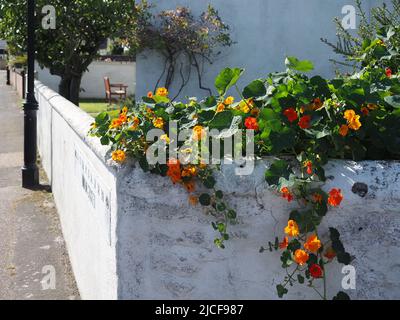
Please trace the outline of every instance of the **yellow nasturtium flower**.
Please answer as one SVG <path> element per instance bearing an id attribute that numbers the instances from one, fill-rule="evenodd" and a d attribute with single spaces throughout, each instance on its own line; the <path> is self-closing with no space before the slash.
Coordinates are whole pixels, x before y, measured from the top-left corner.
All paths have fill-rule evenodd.
<path id="1" fill-rule="evenodd" d="M 295 237 L 299 235 L 299 228 L 297 223 L 293 220 L 289 220 L 288 223 L 287 227 L 285 227 L 284 232 L 288 235 L 292 237 Z"/>
<path id="2" fill-rule="evenodd" d="M 225 105 L 229 105 L 233 104 L 234 100 L 234 97 L 230 96 L 226 98 L 224 102 Z"/>
<path id="3" fill-rule="evenodd" d="M 153 121 L 154 128 L 155 127 L 161 129 L 163 129 L 164 125 L 164 120 L 160 117 L 156 118 Z"/>
<path id="4" fill-rule="evenodd" d="M 117 150 L 112 153 L 112 159 L 117 162 L 121 163 L 125 161 L 126 157 L 125 152 L 122 150 Z"/>
<path id="5" fill-rule="evenodd" d="M 169 93 L 167 89 L 163 87 L 162 88 L 158 88 L 156 91 L 156 95 L 159 96 L 167 97 Z"/>
<path id="6" fill-rule="evenodd" d="M 346 119 L 348 123 L 348 127 L 353 130 L 359 130 L 362 125 L 360 121 L 360 116 L 355 113 L 355 111 L 350 109 L 351 110 L 346 110 L 344 114 L 344 118 Z"/>

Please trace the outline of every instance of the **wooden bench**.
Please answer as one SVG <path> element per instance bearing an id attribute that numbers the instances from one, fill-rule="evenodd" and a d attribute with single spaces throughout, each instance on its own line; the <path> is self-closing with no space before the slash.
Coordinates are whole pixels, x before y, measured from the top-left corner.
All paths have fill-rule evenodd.
<path id="1" fill-rule="evenodd" d="M 119 101 L 123 98 L 127 99 L 127 90 L 128 86 L 123 84 L 112 84 L 110 83 L 110 79 L 108 77 L 104 77 L 105 90 L 106 100 L 109 104 L 111 104 L 113 96 L 118 96 Z M 119 89 L 114 89 L 117 88 Z"/>

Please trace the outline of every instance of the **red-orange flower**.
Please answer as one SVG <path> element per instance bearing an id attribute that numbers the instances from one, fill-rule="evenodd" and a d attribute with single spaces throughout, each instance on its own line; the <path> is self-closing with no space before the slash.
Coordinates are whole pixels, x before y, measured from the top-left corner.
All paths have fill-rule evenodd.
<path id="1" fill-rule="evenodd" d="M 321 278 L 323 275 L 323 271 L 321 267 L 317 264 L 312 264 L 309 269 L 310 275 L 314 278 Z"/>
<path id="2" fill-rule="evenodd" d="M 334 187 L 329 193 L 328 203 L 332 206 L 335 207 L 340 205 L 343 199 L 343 196 L 340 189 L 335 189 Z"/>
<path id="3" fill-rule="evenodd" d="M 180 182 L 182 177 L 181 174 L 181 168 L 179 160 L 174 159 L 170 159 L 168 162 L 167 167 L 168 165 L 167 177 L 168 175 L 171 179 L 173 183 L 175 183 Z"/>
<path id="4" fill-rule="evenodd" d="M 323 105 L 323 103 L 320 98 L 317 98 L 313 100 L 313 104 L 312 108 L 313 110 L 317 110 L 320 109 Z"/>
<path id="5" fill-rule="evenodd" d="M 301 117 L 299 123 L 300 128 L 305 129 L 306 129 L 310 128 L 311 124 L 310 125 L 311 120 L 311 116 L 310 115 L 306 115 L 306 116 Z"/>
<path id="6" fill-rule="evenodd" d="M 149 91 L 147 94 L 148 99 L 149 98 L 153 98 L 153 92 Z"/>
<path id="7" fill-rule="evenodd" d="M 292 123 L 298 119 L 298 115 L 295 109 L 293 108 L 289 108 L 284 111 L 284 114 L 287 118 L 290 123 Z"/>
<path id="8" fill-rule="evenodd" d="M 259 130 L 259 126 L 256 118 L 252 117 L 247 117 L 245 121 L 245 127 L 250 130 L 254 130 L 257 131 Z"/>
<path id="9" fill-rule="evenodd" d="M 392 70 L 390 68 L 386 68 L 385 71 L 386 76 L 389 78 L 393 77 L 392 76 Z"/>
<path id="10" fill-rule="evenodd" d="M 349 132 L 349 128 L 348 126 L 344 124 L 344 125 L 341 126 L 339 130 L 339 134 L 344 137 L 347 136 L 348 132 Z"/>
<path id="11" fill-rule="evenodd" d="M 361 109 L 361 113 L 362 112 L 364 116 L 368 116 L 369 114 L 369 109 L 366 107 L 362 107 Z"/>
<path id="12" fill-rule="evenodd" d="M 313 166 L 312 161 L 307 161 L 304 163 L 304 167 L 308 169 L 306 171 L 308 175 L 312 175 L 313 171 Z"/>
<path id="13" fill-rule="evenodd" d="M 286 198 L 288 202 L 291 202 L 294 198 L 293 196 L 287 187 L 285 187 L 281 189 L 282 196 L 285 200 Z"/>
<path id="14" fill-rule="evenodd" d="M 121 123 L 126 123 L 128 120 L 126 113 L 121 113 L 119 116 L 119 121 L 120 119 Z"/>
<path id="15" fill-rule="evenodd" d="M 286 249 L 288 247 L 289 241 L 288 237 L 284 237 L 283 241 L 279 244 L 279 248 L 282 249 Z"/>

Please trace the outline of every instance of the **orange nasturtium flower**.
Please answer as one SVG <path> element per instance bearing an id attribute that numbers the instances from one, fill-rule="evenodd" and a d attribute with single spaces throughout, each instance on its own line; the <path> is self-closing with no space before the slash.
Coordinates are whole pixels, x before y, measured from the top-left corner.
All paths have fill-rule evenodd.
<path id="1" fill-rule="evenodd" d="M 289 243 L 289 241 L 288 237 L 284 237 L 283 241 L 279 244 L 279 248 L 282 249 L 286 249 L 288 247 Z"/>
<path id="2" fill-rule="evenodd" d="M 188 166 L 188 167 L 182 170 L 182 177 L 193 177 L 197 175 L 197 168 L 194 166 Z"/>
<path id="3" fill-rule="evenodd" d="M 332 189 L 329 193 L 328 203 L 332 206 L 334 207 L 339 206 L 343 199 L 343 196 L 340 189 Z"/>
<path id="4" fill-rule="evenodd" d="M 391 78 L 393 74 L 391 69 L 390 68 L 386 68 L 385 71 L 386 76 L 389 78 Z"/>
<path id="5" fill-rule="evenodd" d="M 348 120 L 346 121 L 352 121 L 350 120 L 356 116 L 356 115 L 355 111 L 350 109 L 351 110 L 346 110 L 344 113 L 344 119 Z"/>
<path id="6" fill-rule="evenodd" d="M 167 89 L 163 87 L 160 87 L 162 88 L 158 88 L 156 91 L 156 95 L 158 96 L 162 96 L 164 97 L 168 96 L 169 93 Z"/>
<path id="7" fill-rule="evenodd" d="M 289 108 L 283 111 L 284 114 L 287 118 L 290 123 L 292 123 L 298 119 L 298 115 L 295 109 L 293 108 Z"/>
<path id="8" fill-rule="evenodd" d="M 323 105 L 323 103 L 320 98 L 317 98 L 313 100 L 312 108 L 313 110 L 317 110 L 321 108 Z"/>
<path id="9" fill-rule="evenodd" d="M 167 164 L 168 167 L 167 176 L 169 176 L 174 184 L 181 181 L 182 176 L 181 175 L 181 168 L 179 160 L 174 159 L 170 159 Z"/>
<path id="10" fill-rule="evenodd" d="M 217 108 L 216 112 L 219 113 L 224 111 L 225 109 L 225 105 L 222 103 L 220 103 Z"/>
<path id="11" fill-rule="evenodd" d="M 258 117 L 260 113 L 260 110 L 257 108 L 253 108 L 250 113 L 253 117 Z"/>
<path id="12" fill-rule="evenodd" d="M 259 125 L 257 119 L 253 117 L 247 117 L 245 121 L 245 127 L 249 130 L 253 130 L 258 131 L 259 129 Z"/>
<path id="13" fill-rule="evenodd" d="M 287 225 L 284 230 L 285 234 L 292 237 L 297 237 L 299 234 L 299 228 L 297 224 L 294 220 L 289 220 Z"/>
<path id="14" fill-rule="evenodd" d="M 362 112 L 364 116 L 368 116 L 369 114 L 369 109 L 366 107 L 362 107 L 361 109 L 361 113 Z"/>
<path id="15" fill-rule="evenodd" d="M 344 125 L 341 126 L 339 130 L 339 134 L 344 137 L 347 136 L 349 129 L 349 127 L 348 126 L 344 124 Z"/>
<path id="16" fill-rule="evenodd" d="M 193 138 L 195 141 L 199 141 L 203 139 L 204 138 L 206 133 L 204 129 L 201 125 L 198 125 L 193 128 Z"/>
<path id="17" fill-rule="evenodd" d="M 380 108 L 375 104 L 371 103 L 370 103 L 367 105 L 367 108 L 370 110 L 376 110 Z"/>
<path id="18" fill-rule="evenodd" d="M 314 234 L 309 237 L 304 245 L 304 248 L 311 252 L 316 253 L 321 247 L 321 242 L 318 238 L 317 235 Z"/>
<path id="19" fill-rule="evenodd" d="M 310 115 L 306 115 L 306 116 L 301 117 L 299 123 L 300 128 L 305 129 L 306 129 L 310 128 L 311 124 L 310 125 L 311 120 L 311 116 Z"/>
<path id="20" fill-rule="evenodd" d="M 152 99 L 153 97 L 153 93 L 154 92 L 150 91 L 147 93 L 147 97 Z"/>
<path id="21" fill-rule="evenodd" d="M 305 161 L 304 163 L 304 167 L 307 168 L 307 171 L 306 171 L 308 175 L 312 175 L 313 171 L 313 165 L 312 161 Z"/>
<path id="22" fill-rule="evenodd" d="M 133 121 L 133 123 L 131 127 L 130 126 L 130 130 L 134 130 L 133 131 L 137 130 L 140 123 L 140 119 L 138 117 L 134 117 L 132 121 Z"/>
<path id="23" fill-rule="evenodd" d="M 119 121 L 120 119 L 121 123 L 125 123 L 128 122 L 128 118 L 126 114 L 127 113 L 122 112 L 119 116 Z"/>
<path id="24" fill-rule="evenodd" d="M 121 126 L 122 124 L 122 123 L 121 119 L 117 118 L 112 120 L 110 125 L 109 128 L 111 129 L 115 129 Z"/>
<path id="25" fill-rule="evenodd" d="M 293 199 L 294 198 L 290 191 L 287 187 L 283 187 L 281 190 L 282 196 L 285 200 L 286 198 L 288 202 L 291 202 Z"/>
<path id="26" fill-rule="evenodd" d="M 308 253 L 306 251 L 299 249 L 297 250 L 296 250 L 294 254 L 294 258 L 295 262 L 301 266 L 305 264 L 308 261 L 309 257 Z"/>
<path id="27" fill-rule="evenodd" d="M 234 97 L 230 96 L 226 98 L 224 102 L 225 105 L 229 105 L 233 104 L 234 100 Z"/>
<path id="28" fill-rule="evenodd" d="M 164 121 L 163 118 L 159 117 L 157 119 L 156 117 L 153 121 L 154 128 L 155 127 L 161 129 L 163 129 L 164 125 Z"/>
<path id="29" fill-rule="evenodd" d="M 113 160 L 120 163 L 124 162 L 126 158 L 125 152 L 122 150 L 117 150 L 113 152 L 112 153 L 112 160 Z"/>
<path id="30" fill-rule="evenodd" d="M 361 122 L 359 121 L 360 117 L 360 116 L 356 114 L 354 110 L 346 110 L 344 114 L 344 118 L 346 119 L 348 123 L 348 127 L 353 130 L 359 130 L 359 129 L 361 126 Z"/>
<path id="31" fill-rule="evenodd" d="M 360 117 L 361 116 L 357 115 L 348 123 L 350 129 L 355 130 L 355 131 L 359 130 L 362 125 L 360 121 L 359 122 Z"/>

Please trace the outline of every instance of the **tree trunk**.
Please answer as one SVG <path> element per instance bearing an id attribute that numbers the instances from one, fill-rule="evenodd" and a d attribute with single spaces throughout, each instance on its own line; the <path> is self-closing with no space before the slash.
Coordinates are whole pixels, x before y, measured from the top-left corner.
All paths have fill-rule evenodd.
<path id="1" fill-rule="evenodd" d="M 59 86 L 59 94 L 76 105 L 79 106 L 79 102 L 80 88 L 82 75 L 78 76 L 73 76 L 67 75 L 62 77 Z"/>
<path id="2" fill-rule="evenodd" d="M 80 88 L 82 75 L 78 76 L 74 76 L 71 78 L 69 94 L 69 100 L 76 105 L 79 106 L 79 102 Z"/>
<path id="3" fill-rule="evenodd" d="M 70 98 L 70 90 L 71 78 L 68 76 L 62 76 L 59 85 L 59 94 L 65 98 L 69 100 Z"/>

